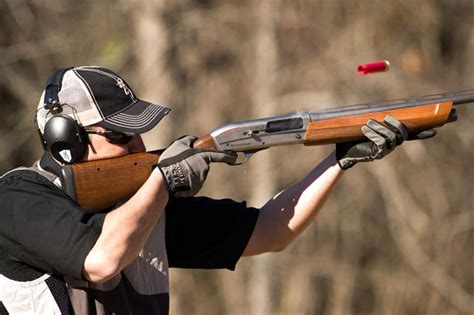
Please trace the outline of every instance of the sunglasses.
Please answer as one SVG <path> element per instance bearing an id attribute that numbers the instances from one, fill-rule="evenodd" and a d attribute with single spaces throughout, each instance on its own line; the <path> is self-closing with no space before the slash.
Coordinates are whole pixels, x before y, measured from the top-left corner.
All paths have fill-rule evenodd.
<path id="1" fill-rule="evenodd" d="M 106 137 L 106 139 L 109 143 L 122 145 L 128 143 L 134 138 L 135 134 L 131 133 L 124 133 L 116 131 L 110 130 L 95 130 L 85 129 L 86 134 L 95 134 L 100 135 Z"/>

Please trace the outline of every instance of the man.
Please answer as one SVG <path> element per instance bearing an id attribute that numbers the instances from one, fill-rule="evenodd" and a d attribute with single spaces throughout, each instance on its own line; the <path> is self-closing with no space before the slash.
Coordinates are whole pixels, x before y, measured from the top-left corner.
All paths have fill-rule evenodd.
<path id="1" fill-rule="evenodd" d="M 125 81 L 112 71 L 101 67 L 62 68 L 52 74 L 38 105 L 36 117 L 45 153 L 33 167 L 15 169 L 2 176 L 0 184 L 0 314 L 31 313 L 39 314 L 70 313 L 86 314 L 123 313 L 166 314 L 169 308 L 168 283 L 169 267 L 198 268 L 225 268 L 233 270 L 240 257 L 282 250 L 310 224 L 344 170 L 358 163 L 382 158 L 409 137 L 405 127 L 392 117 L 387 117 L 384 124 L 369 120 L 363 131 L 368 138 L 366 142 L 342 144 L 303 179 L 271 199 L 260 209 L 250 208 L 245 204 L 226 199 L 220 200 L 194 196 L 204 184 L 211 162 L 234 164 L 236 157 L 233 153 L 206 151 L 191 148 L 195 137 L 186 136 L 173 142 L 163 153 L 148 179 L 129 200 L 98 213 L 92 213 L 82 207 L 62 190 L 61 167 L 66 164 L 116 157 L 146 151 L 140 134 L 153 128 L 170 110 L 166 107 L 139 100 Z"/>

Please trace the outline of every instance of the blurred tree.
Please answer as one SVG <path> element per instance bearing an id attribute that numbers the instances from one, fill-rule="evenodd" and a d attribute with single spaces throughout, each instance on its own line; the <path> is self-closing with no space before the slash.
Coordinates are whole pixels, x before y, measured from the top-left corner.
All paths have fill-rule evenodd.
<path id="1" fill-rule="evenodd" d="M 474 2 L 470 0 L 371 1 L 287 0 L 272 1 L 190 0 L 76 1 L 0 0 L 0 132 L 0 167 L 4 172 L 18 165 L 30 165 L 41 152 L 33 117 L 46 78 L 54 68 L 67 65 L 102 64 L 123 74 L 140 97 L 172 106 L 172 113 L 145 140 L 149 148 L 162 147 L 181 134 L 203 134 L 219 125 L 230 121 L 340 105 L 474 88 Z M 474 252 L 471 245 L 474 237 L 474 195 L 472 191 L 474 168 L 469 162 L 472 158 L 474 105 L 459 106 L 459 122 L 442 127 L 437 137 L 422 143 L 408 143 L 384 161 L 356 167 L 347 172 L 314 224 L 284 252 L 241 261 L 236 272 L 172 270 L 171 311 L 175 314 L 470 314 L 474 308 Z M 257 154 L 247 165 L 235 167 L 215 166 L 202 193 L 217 198 L 229 197 L 258 205 L 302 176 L 333 148 L 328 146 L 318 148 L 282 147 Z M 388 59 L 392 66 L 390 72 L 361 77 L 356 74 L 357 63 Z"/>

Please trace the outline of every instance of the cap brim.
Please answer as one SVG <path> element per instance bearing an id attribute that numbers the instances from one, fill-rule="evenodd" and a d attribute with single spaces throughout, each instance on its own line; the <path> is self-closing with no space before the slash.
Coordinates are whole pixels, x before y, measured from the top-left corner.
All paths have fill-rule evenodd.
<path id="1" fill-rule="evenodd" d="M 118 113 L 116 113 L 106 118 L 97 124 L 107 129 L 124 132 L 139 134 L 146 132 L 150 130 L 157 125 L 160 120 L 169 113 L 171 109 L 167 107 L 139 100 L 124 110 Z"/>

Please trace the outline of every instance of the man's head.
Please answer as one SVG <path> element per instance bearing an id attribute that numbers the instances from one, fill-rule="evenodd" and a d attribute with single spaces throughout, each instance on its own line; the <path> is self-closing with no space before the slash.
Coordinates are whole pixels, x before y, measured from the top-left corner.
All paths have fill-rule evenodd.
<path id="1" fill-rule="evenodd" d="M 170 110 L 169 108 L 140 100 L 136 97 L 128 84 L 114 72 L 103 67 L 86 67 L 64 68 L 56 71 L 51 75 L 38 105 L 36 116 L 38 127 L 45 149 L 61 162 L 69 164 L 81 160 L 86 152 L 90 132 L 85 131 L 102 130 L 115 131 L 93 135 L 109 140 L 120 136 L 117 132 L 128 134 L 141 134 L 153 128 Z"/>

